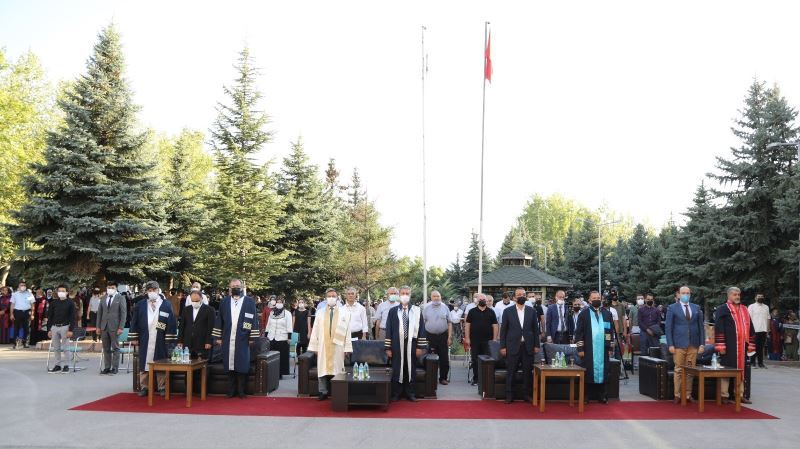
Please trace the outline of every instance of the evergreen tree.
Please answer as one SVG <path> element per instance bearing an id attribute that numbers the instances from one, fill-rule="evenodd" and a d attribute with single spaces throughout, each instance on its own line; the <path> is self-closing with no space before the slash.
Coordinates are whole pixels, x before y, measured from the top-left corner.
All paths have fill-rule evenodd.
<path id="1" fill-rule="evenodd" d="M 354 168 L 350 186 L 347 190 L 348 204 L 352 208 L 358 205 L 365 197 L 365 193 L 362 188 L 360 177 L 359 173 L 357 168 Z"/>
<path id="2" fill-rule="evenodd" d="M 597 253 L 597 223 L 591 218 L 587 218 L 581 225 L 573 224 L 570 228 L 564 243 L 564 263 L 554 270 L 556 276 L 572 283 L 575 289 L 582 292 L 586 295 L 589 291 L 597 289 L 598 266 Z"/>
<path id="3" fill-rule="evenodd" d="M 733 156 L 729 159 L 717 157 L 718 173 L 709 175 L 721 184 L 722 188 L 713 191 L 716 197 L 723 201 L 719 228 L 720 234 L 712 251 L 719 255 L 720 280 L 727 285 L 737 285 L 744 289 L 759 289 L 771 298 L 778 298 L 780 282 L 786 269 L 780 254 L 790 248 L 794 236 L 778 225 L 778 214 L 775 201 L 785 189 L 791 174 L 791 165 L 795 157 L 795 149 L 787 146 L 768 146 L 773 142 L 787 142 L 797 138 L 797 129 L 792 125 L 797 113 L 789 106 L 777 87 L 767 88 L 763 82 L 754 81 L 749 90 L 744 107 L 733 131 L 741 141 L 741 147 L 731 149 Z"/>
<path id="4" fill-rule="evenodd" d="M 460 255 L 458 252 L 455 260 L 445 271 L 445 278 L 453 287 L 458 293 L 464 295 L 468 291 L 464 288 L 464 284 L 468 281 L 465 278 L 460 261 Z"/>
<path id="5" fill-rule="evenodd" d="M 326 286 L 330 286 L 334 279 L 331 265 L 336 223 L 334 218 L 332 205 L 325 193 L 323 184 L 317 177 L 317 167 L 310 163 L 308 156 L 304 150 L 302 140 L 298 138 L 297 142 L 292 144 L 292 152 L 284 161 L 278 184 L 278 192 L 282 198 L 284 213 L 279 224 L 282 234 L 277 243 L 278 247 L 286 251 L 290 256 L 287 260 L 285 273 L 274 280 L 273 286 L 276 292 L 293 298 L 298 295 L 323 291 Z"/>
<path id="6" fill-rule="evenodd" d="M 477 280 L 479 268 L 479 241 L 478 234 L 472 231 L 469 248 L 462 268 L 464 278 L 466 282 Z M 483 252 L 483 273 L 489 272 L 491 270 L 492 262 L 489 257 L 484 248 L 482 248 Z"/>
<path id="7" fill-rule="evenodd" d="M 791 246 L 779 252 L 782 262 L 786 268 L 780 283 L 785 293 L 794 292 L 794 296 L 799 296 L 798 291 L 798 261 L 800 261 L 800 242 L 797 238 L 800 231 L 800 160 L 794 166 L 795 175 L 786 183 L 782 196 L 776 200 L 777 219 L 776 223 L 782 231 L 793 236 Z"/>
<path id="8" fill-rule="evenodd" d="M 501 260 L 503 256 L 515 250 L 522 250 L 522 245 L 523 243 L 520 234 L 519 229 L 516 225 L 508 232 L 498 252 L 497 256 L 497 260 Z"/>
<path id="9" fill-rule="evenodd" d="M 215 280 L 221 286 L 234 277 L 243 279 L 250 289 L 261 289 L 269 287 L 271 279 L 285 271 L 286 251 L 276 247 L 281 234 L 278 224 L 282 217 L 280 202 L 267 166 L 260 166 L 251 162 L 272 138 L 272 134 L 264 129 L 269 122 L 267 114 L 257 108 L 261 95 L 256 86 L 257 69 L 253 65 L 249 51 L 246 47 L 241 51 L 236 66 L 237 77 L 232 87 L 223 89 L 231 104 L 218 103 L 218 116 L 211 131 L 215 161 L 217 190 L 208 199 L 208 207 L 212 214 L 212 225 L 208 228 L 205 240 L 207 278 Z"/>
<path id="10" fill-rule="evenodd" d="M 130 90 L 124 76 L 124 62 L 119 36 L 113 25 L 102 30 L 87 65 L 87 74 L 81 77 L 58 103 L 64 114 L 64 125 L 49 136 L 43 162 L 33 165 L 34 174 L 26 177 L 24 183 L 30 202 L 14 215 L 20 224 L 12 229 L 16 238 L 29 244 L 22 254 L 31 272 L 41 276 L 44 283 L 95 281 L 101 283 L 110 278 L 121 281 L 140 281 L 153 274 L 162 274 L 176 260 L 177 248 L 171 245 L 159 195 L 155 160 L 143 157 L 142 150 L 148 135 L 135 131 L 137 107 L 132 104 Z"/>
<path id="11" fill-rule="evenodd" d="M 652 248 L 654 241 L 652 236 L 643 225 L 639 224 L 636 227 L 628 243 L 628 248 L 630 260 L 628 279 L 624 287 L 628 296 L 645 293 L 655 288 L 655 284 L 650 283 L 651 275 L 646 269 L 647 262 L 646 258 L 648 253 Z"/>

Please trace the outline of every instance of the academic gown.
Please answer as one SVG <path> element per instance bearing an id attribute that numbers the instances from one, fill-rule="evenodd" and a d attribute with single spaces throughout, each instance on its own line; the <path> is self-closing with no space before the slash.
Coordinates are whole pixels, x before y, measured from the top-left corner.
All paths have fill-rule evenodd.
<path id="1" fill-rule="evenodd" d="M 405 369 L 409 374 L 410 383 L 414 381 L 417 364 L 416 349 L 427 349 L 427 339 L 421 309 L 417 306 L 409 306 L 409 322 L 408 337 L 405 348 L 403 348 L 404 338 L 403 333 L 402 306 L 398 305 L 390 309 L 388 313 L 385 330 L 386 335 L 384 343 L 386 349 L 392 350 L 392 382 L 402 383 L 402 374 Z"/>
<path id="2" fill-rule="evenodd" d="M 175 345 L 177 338 L 176 332 L 177 326 L 177 320 L 169 302 L 162 297 L 162 302 L 157 311 L 155 327 L 156 334 L 153 358 L 149 361 L 168 358 L 167 344 Z M 150 341 L 150 327 L 148 321 L 148 299 L 144 298 L 136 303 L 131 319 L 128 341 L 137 341 L 139 354 L 139 368 L 142 372 L 147 370 L 147 353 Z"/>
<path id="3" fill-rule="evenodd" d="M 577 325 L 575 329 L 575 340 L 578 352 L 585 352 L 580 365 L 586 368 L 585 377 L 585 384 L 604 384 L 609 374 L 609 353 L 612 349 L 612 342 L 614 338 L 614 330 L 611 312 L 604 308 L 600 308 L 597 317 L 593 308 L 589 307 L 579 313 Z M 599 338 L 603 341 L 602 345 L 595 344 Z M 596 336 L 602 333 L 601 337 Z"/>
<path id="4" fill-rule="evenodd" d="M 725 355 L 718 355 L 721 364 L 726 367 L 737 368 L 744 371 L 746 352 L 756 352 L 755 343 L 755 331 L 746 306 L 742 304 L 736 306 L 731 301 L 717 307 L 714 318 L 715 348 L 717 352 L 725 351 Z"/>
<path id="5" fill-rule="evenodd" d="M 334 375 L 345 372 L 344 355 L 353 351 L 349 327 L 351 316 L 347 309 L 337 304 L 332 323 L 327 308 L 320 310 L 316 314 L 308 347 L 308 351 L 316 353 L 318 377 Z"/>
<path id="6" fill-rule="evenodd" d="M 258 314 L 255 301 L 250 297 L 240 298 L 238 318 L 233 324 L 231 309 L 232 298 L 226 295 L 222 300 L 218 311 L 212 337 L 221 340 L 220 350 L 225 371 L 233 371 L 243 374 L 249 373 L 250 367 L 250 342 L 259 337 L 260 330 Z M 233 329 L 233 338 L 231 338 Z"/>

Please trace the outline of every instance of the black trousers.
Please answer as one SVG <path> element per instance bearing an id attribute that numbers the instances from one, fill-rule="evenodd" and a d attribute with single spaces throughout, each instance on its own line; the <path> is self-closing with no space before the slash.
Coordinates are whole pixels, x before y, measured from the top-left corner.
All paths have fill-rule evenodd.
<path id="1" fill-rule="evenodd" d="M 473 372 L 473 382 L 478 382 L 479 371 L 478 366 L 478 355 L 489 355 L 489 340 L 470 340 L 471 347 L 470 349 Z"/>
<path id="2" fill-rule="evenodd" d="M 520 364 L 522 365 L 523 387 L 523 397 L 527 398 L 532 393 L 532 368 L 534 355 L 528 353 L 524 343 L 521 342 L 516 354 L 511 354 L 510 348 L 507 348 L 506 362 L 507 366 L 506 393 L 506 398 L 513 400 L 513 396 L 515 380 L 515 374 Z"/>
<path id="3" fill-rule="evenodd" d="M 585 401 L 592 399 L 596 400 L 607 399 L 606 383 L 596 384 L 586 383 L 586 392 Z"/>
<path id="4" fill-rule="evenodd" d="M 444 332 L 440 334 L 427 334 L 428 348 L 439 356 L 439 380 L 446 380 L 449 372 L 449 361 L 447 339 L 448 341 L 448 332 Z"/>
<path id="5" fill-rule="evenodd" d="M 290 369 L 289 350 L 290 348 L 289 341 L 283 340 L 285 341 L 270 340 L 270 350 L 275 350 L 280 352 L 280 375 L 290 375 Z"/>
<path id="6" fill-rule="evenodd" d="M 756 365 L 760 367 L 764 366 L 763 359 L 765 349 L 765 345 L 767 340 L 767 332 L 756 332 L 756 352 L 751 358 L 751 365 Z"/>
<path id="7" fill-rule="evenodd" d="M 355 332 L 351 332 L 351 338 L 362 339 L 364 334 L 363 332 L 359 331 Z"/>
<path id="8" fill-rule="evenodd" d="M 248 373 L 240 373 L 233 371 L 228 371 L 229 387 L 229 394 L 232 396 L 237 395 L 237 394 L 242 396 L 246 395 Z"/>
<path id="9" fill-rule="evenodd" d="M 554 344 L 570 344 L 570 339 L 569 334 L 565 331 L 563 332 L 557 332 L 552 336 L 552 340 Z"/>
<path id="10" fill-rule="evenodd" d="M 19 340 L 25 340 L 29 337 L 30 317 L 30 311 L 20 310 L 14 310 L 13 314 L 14 318 L 13 325 L 15 338 Z"/>

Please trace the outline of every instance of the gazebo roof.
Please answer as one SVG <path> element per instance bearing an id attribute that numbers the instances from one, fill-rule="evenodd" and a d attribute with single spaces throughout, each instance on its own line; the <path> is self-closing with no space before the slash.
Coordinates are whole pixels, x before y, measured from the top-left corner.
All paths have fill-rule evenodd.
<path id="1" fill-rule="evenodd" d="M 573 286 L 570 282 L 563 280 L 539 270 L 530 267 L 519 265 L 505 265 L 491 272 L 484 274 L 482 278 L 482 286 L 499 287 L 534 286 L 537 287 L 562 287 L 567 288 Z M 478 283 L 478 279 L 474 279 L 466 283 L 466 287 L 477 287 Z"/>
<path id="2" fill-rule="evenodd" d="M 501 260 L 515 259 L 519 259 L 530 260 L 533 258 L 529 255 L 522 252 L 518 250 L 512 250 L 512 251 L 502 257 Z"/>

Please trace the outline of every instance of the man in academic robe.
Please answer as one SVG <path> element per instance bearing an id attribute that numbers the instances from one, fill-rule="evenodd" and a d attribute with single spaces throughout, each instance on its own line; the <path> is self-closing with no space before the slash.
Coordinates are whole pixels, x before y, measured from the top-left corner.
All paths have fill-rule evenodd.
<path id="1" fill-rule="evenodd" d="M 146 297 L 142 299 L 136 304 L 131 320 L 129 339 L 132 345 L 138 346 L 140 378 L 140 385 L 143 385 L 138 396 L 146 396 L 148 392 L 147 388 L 149 377 L 148 364 L 156 360 L 167 358 L 168 354 L 167 344 L 174 345 L 177 339 L 176 332 L 177 323 L 175 315 L 169 302 L 160 292 L 158 282 L 150 281 L 145 284 Z M 163 373 L 157 373 L 158 392 L 163 395 L 165 380 Z"/>
<path id="2" fill-rule="evenodd" d="M 586 369 L 585 376 L 585 382 L 587 386 L 587 395 L 585 400 L 587 404 L 592 391 L 600 403 L 607 404 L 606 380 L 609 374 L 609 359 L 613 351 L 614 329 L 612 314 L 606 309 L 601 307 L 602 303 L 599 291 L 591 291 L 589 297 L 590 306 L 580 312 L 575 331 L 575 339 L 579 356 L 582 360 L 581 365 Z"/>
<path id="3" fill-rule="evenodd" d="M 417 363 L 417 358 L 422 356 L 422 350 L 427 348 L 427 341 L 423 317 L 419 307 L 410 305 L 410 287 L 405 286 L 400 288 L 400 305 L 396 306 L 389 310 L 386 325 L 386 337 L 384 341 L 387 356 L 392 359 L 392 401 L 398 401 L 402 391 L 408 399 L 413 402 L 417 401 L 414 390 L 414 380 Z"/>
<path id="4" fill-rule="evenodd" d="M 336 290 L 329 288 L 326 292 L 325 307 L 316 313 L 307 351 L 316 352 L 317 362 L 319 401 L 326 399 L 330 393 L 330 381 L 333 376 L 345 372 L 345 354 L 352 352 L 352 343 L 349 329 L 350 325 L 351 315 L 347 309 L 339 303 Z"/>
<path id="5" fill-rule="evenodd" d="M 212 347 L 212 333 L 215 324 L 216 314 L 214 309 L 210 306 L 203 302 L 200 290 L 191 292 L 189 298 L 191 301 L 189 306 L 184 307 L 181 313 L 181 317 L 178 336 L 178 345 L 180 348 L 189 347 L 191 359 L 200 358 L 207 360 L 210 358 L 210 350 Z"/>
<path id="6" fill-rule="evenodd" d="M 728 287 L 727 292 L 727 302 L 716 309 L 714 319 L 715 349 L 720 356 L 720 362 L 723 367 L 736 368 L 744 373 L 746 361 L 745 357 L 751 357 L 756 351 L 755 330 L 747 308 L 741 302 L 741 290 L 736 287 Z M 721 393 L 725 402 L 729 402 L 729 392 L 730 378 L 722 378 L 721 383 Z M 735 393 L 741 396 L 743 392 L 744 382 L 741 382 L 739 391 Z M 746 404 L 751 403 L 750 399 L 742 398 L 742 402 Z"/>
<path id="7" fill-rule="evenodd" d="M 258 337 L 260 332 L 259 321 L 255 301 L 244 293 L 241 279 L 232 279 L 229 284 L 229 295 L 223 298 L 220 305 L 212 335 L 216 339 L 216 344 L 221 347 L 221 353 L 224 369 L 228 372 L 229 386 L 227 397 L 231 398 L 237 395 L 244 400 L 246 396 L 247 379 L 250 368 L 250 346 L 254 339 Z"/>

